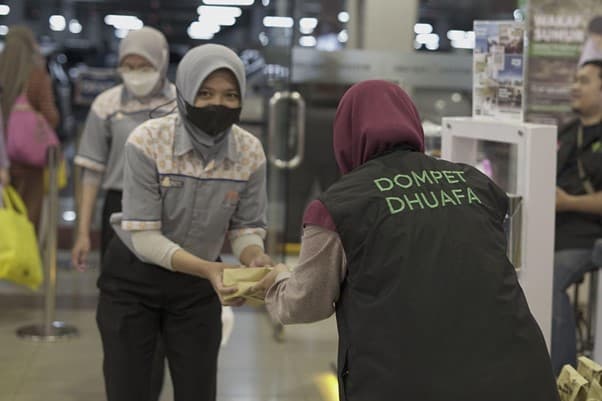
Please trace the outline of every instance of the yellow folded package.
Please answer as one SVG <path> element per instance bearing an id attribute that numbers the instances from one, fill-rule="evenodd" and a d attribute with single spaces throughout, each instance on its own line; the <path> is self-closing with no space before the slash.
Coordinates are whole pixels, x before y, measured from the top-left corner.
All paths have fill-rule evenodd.
<path id="1" fill-rule="evenodd" d="M 588 401 L 602 401 L 602 365 L 586 357 L 582 356 L 578 358 L 578 364 L 577 371 L 589 382 L 589 386 L 586 399 Z"/>
<path id="2" fill-rule="evenodd" d="M 563 367 L 557 380 L 557 386 L 560 398 L 561 401 L 587 401 L 588 381 L 571 366 L 567 364 Z"/>
<path id="3" fill-rule="evenodd" d="M 267 267 L 261 268 L 236 268 L 224 269 L 223 274 L 223 283 L 226 287 L 235 286 L 239 287 L 236 293 L 223 297 L 227 301 L 236 298 L 244 298 L 247 304 L 253 306 L 258 306 L 264 303 L 263 299 L 256 297 L 247 294 L 248 290 L 263 279 L 272 269 Z"/>

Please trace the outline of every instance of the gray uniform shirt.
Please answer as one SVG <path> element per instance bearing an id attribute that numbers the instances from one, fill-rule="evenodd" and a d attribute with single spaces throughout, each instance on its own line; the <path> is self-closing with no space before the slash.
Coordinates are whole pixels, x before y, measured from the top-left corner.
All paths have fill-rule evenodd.
<path id="1" fill-rule="evenodd" d="M 231 239 L 247 234 L 257 234 L 265 238 L 267 197 L 266 184 L 266 158 L 260 141 L 253 135 L 235 125 L 225 139 L 227 143 L 214 158 L 205 162 L 196 152 L 178 114 L 173 114 L 165 117 L 147 121 L 135 129 L 128 139 L 125 148 L 124 184 L 122 229 L 127 231 L 160 229 L 163 235 L 189 252 L 205 260 L 214 260 L 219 256 L 226 234 Z"/>
<path id="2" fill-rule="evenodd" d="M 159 96 L 154 96 L 146 102 L 141 101 L 131 96 L 123 89 L 123 85 L 119 85 L 102 93 L 95 99 L 89 112 L 76 157 L 74 163 L 80 166 L 104 174 L 102 188 L 106 190 L 123 190 L 123 171 L 124 163 L 123 154 L 126 141 L 129 135 L 136 127 L 150 118 L 151 111 L 175 98 L 175 86 L 167 81 Z M 156 110 L 156 114 L 160 115 L 171 108 L 173 103 Z"/>

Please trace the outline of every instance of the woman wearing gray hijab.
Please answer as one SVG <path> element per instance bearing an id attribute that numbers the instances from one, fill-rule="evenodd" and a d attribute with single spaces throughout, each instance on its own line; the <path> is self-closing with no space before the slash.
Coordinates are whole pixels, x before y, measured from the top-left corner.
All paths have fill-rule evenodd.
<path id="1" fill-rule="evenodd" d="M 216 397 L 217 358 L 221 335 L 221 303 L 239 305 L 242 300 L 223 301 L 223 296 L 232 294 L 238 289 L 222 285 L 222 270 L 228 267 L 218 260 L 225 238 L 229 239 L 234 254 L 245 266 L 262 266 L 272 262 L 264 252 L 266 201 L 266 159 L 260 140 L 237 125 L 245 89 L 245 75 L 243 63 L 234 52 L 223 46 L 210 44 L 191 49 L 180 62 L 176 76 L 177 112 L 145 123 L 135 129 L 125 146 L 123 213 L 112 217 L 113 222 L 120 220 L 119 237 L 113 238 L 105 255 L 102 272 L 98 283 L 101 293 L 97 317 L 104 348 L 105 378 L 109 401 L 145 401 L 148 397 L 153 351 L 159 335 L 163 339 L 173 381 L 175 401 L 213 401 Z"/>
<path id="2" fill-rule="evenodd" d="M 150 118 L 151 111 L 165 106 L 175 97 L 175 86 L 167 80 L 166 75 L 169 62 L 169 53 L 167 41 L 163 34 L 154 28 L 145 27 L 139 30 L 130 32 L 120 43 L 119 52 L 119 73 L 123 79 L 123 83 L 100 94 L 94 101 L 90 109 L 74 163 L 82 168 L 82 191 L 79 204 L 77 237 L 72 250 L 72 264 L 79 270 L 85 270 L 88 264 L 88 256 L 90 249 L 90 226 L 98 192 L 101 187 L 105 192 L 102 219 L 100 251 L 101 260 L 114 233 L 109 221 L 110 215 L 121 210 L 123 187 L 123 151 L 128 135 L 139 125 Z M 162 388 L 164 373 L 164 354 L 162 347 L 158 346 L 153 367 L 153 387 L 151 401 L 158 399 Z"/>
<path id="3" fill-rule="evenodd" d="M 90 248 L 90 225 L 98 191 L 101 187 L 106 193 L 103 210 L 101 241 L 101 259 L 114 233 L 109 223 L 110 215 L 121 210 L 121 202 L 123 187 L 123 150 L 128 136 L 136 127 L 150 118 L 151 111 L 169 102 L 175 97 L 175 86 L 166 79 L 169 60 L 168 44 L 163 34 L 154 28 L 146 27 L 139 30 L 130 32 L 122 41 L 119 48 L 119 71 L 124 83 L 102 92 L 94 101 L 88 115 L 75 160 L 75 164 L 83 168 L 81 201 L 79 205 L 77 238 L 72 251 L 72 264 L 81 271 L 87 267 Z"/>

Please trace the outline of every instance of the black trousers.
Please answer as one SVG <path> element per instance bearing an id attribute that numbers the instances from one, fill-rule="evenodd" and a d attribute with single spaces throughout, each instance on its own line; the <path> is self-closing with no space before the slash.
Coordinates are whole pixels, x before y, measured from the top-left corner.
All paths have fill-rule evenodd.
<path id="1" fill-rule="evenodd" d="M 105 198 L 102 213 L 102 220 L 100 244 L 100 253 L 101 265 L 110 242 L 115 237 L 115 233 L 110 223 L 110 218 L 111 214 L 120 212 L 122 207 L 122 191 L 112 190 L 107 190 Z M 158 401 L 163 387 L 165 372 L 165 352 L 162 341 L 157 341 L 157 346 L 152 363 L 151 394 L 147 401 Z"/>
<path id="2" fill-rule="evenodd" d="M 116 237 L 110 243 L 106 253 L 98 283 L 100 299 L 97 311 L 97 322 L 102 339 L 104 354 L 103 370 L 108 401 L 148 401 L 151 393 L 152 362 L 158 341 L 163 341 L 173 383 L 175 401 L 214 401 L 216 397 L 217 360 L 221 336 L 221 303 L 207 280 L 180 273 L 172 272 L 155 265 L 143 263 Z"/>
<path id="3" fill-rule="evenodd" d="M 122 209 L 122 198 L 123 194 L 122 191 L 112 190 L 108 190 L 105 195 L 102 213 L 102 220 L 100 244 L 100 249 L 101 265 L 105 253 L 111 240 L 116 235 L 110 224 L 110 218 L 111 214 L 120 212 Z"/>

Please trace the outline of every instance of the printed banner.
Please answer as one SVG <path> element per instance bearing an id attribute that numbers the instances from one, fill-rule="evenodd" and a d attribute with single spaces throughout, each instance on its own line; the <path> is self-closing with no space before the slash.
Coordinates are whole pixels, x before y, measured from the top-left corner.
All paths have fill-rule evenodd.
<path id="1" fill-rule="evenodd" d="M 515 21 L 474 21 L 475 47 L 473 54 L 473 117 L 489 117 L 523 122 L 524 62 L 524 23 Z"/>
<path id="2" fill-rule="evenodd" d="M 529 21 L 529 34 L 527 82 L 527 102 L 526 121 L 531 122 L 556 124 L 563 125 L 575 117 L 571 111 L 570 100 L 570 93 L 574 75 L 579 64 L 591 59 L 602 58 L 602 0 L 531 0 L 528 11 Z"/>

